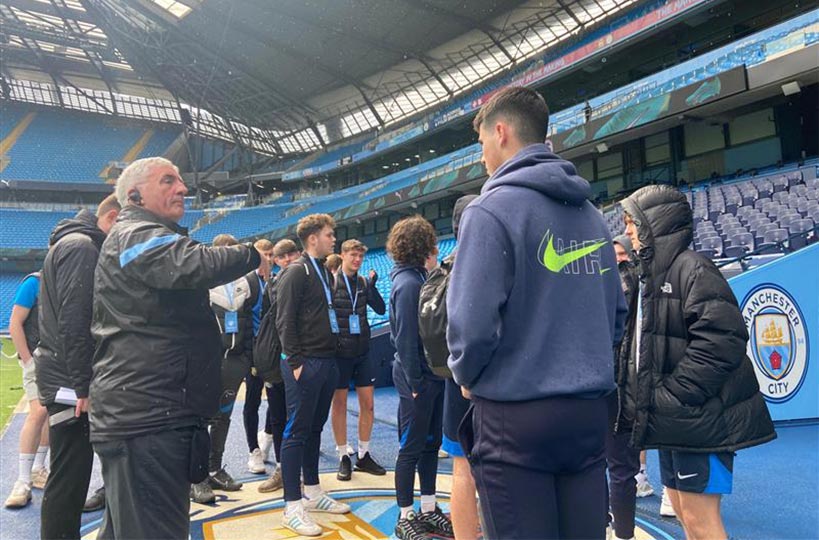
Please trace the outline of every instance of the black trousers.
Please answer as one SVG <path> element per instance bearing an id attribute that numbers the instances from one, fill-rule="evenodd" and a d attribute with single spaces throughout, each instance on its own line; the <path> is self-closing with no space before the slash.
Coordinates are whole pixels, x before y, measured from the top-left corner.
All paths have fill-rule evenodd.
<path id="1" fill-rule="evenodd" d="M 49 426 L 49 433 L 51 453 L 50 464 L 51 471 L 44 490 L 41 512 L 41 536 L 42 540 L 63 539 L 80 539 L 80 531 L 82 510 L 88 490 L 93 464 L 93 452 L 89 437 L 88 414 L 83 414 L 78 418 L 72 417 L 68 420 Z M 57 404 L 47 405 L 49 417 L 66 410 L 75 409 Z"/>
<path id="2" fill-rule="evenodd" d="M 188 477 L 193 428 L 181 428 L 154 433 L 129 439 L 94 443 L 94 449 L 100 458 L 106 494 L 106 508 L 97 538 L 101 540 L 147 539 L 158 540 L 162 539 L 187 540 L 189 536 L 190 484 Z"/>
<path id="3" fill-rule="evenodd" d="M 398 417 L 399 439 L 399 448 L 395 468 L 396 499 L 399 507 L 408 507 L 414 504 L 414 477 L 417 469 L 421 495 L 432 495 L 436 493 L 436 485 L 438 462 L 438 453 L 442 440 L 443 407 L 444 399 L 444 381 L 425 379 L 416 397 L 412 397 L 412 390 L 400 365 L 393 363 L 393 379 L 399 398 Z"/>
<path id="4" fill-rule="evenodd" d="M 300 473 L 303 474 L 304 485 L 319 485 L 319 461 L 322 430 L 328 418 L 332 399 L 338 379 L 338 371 L 334 358 L 313 358 L 309 357 L 305 359 L 298 381 L 284 358 L 281 363 L 288 409 L 288 421 L 285 429 L 281 460 L 285 501 L 296 501 L 302 498 L 300 486 Z"/>
<path id="5" fill-rule="evenodd" d="M 239 387 L 250 371 L 250 359 L 245 355 L 230 355 L 222 360 L 221 372 L 222 386 L 218 414 L 210 419 L 208 423 L 210 428 L 211 448 L 209 460 L 209 472 L 216 472 L 221 468 L 224 449 L 231 421 L 231 416 Z"/>
<path id="6" fill-rule="evenodd" d="M 259 418 L 259 409 L 261 402 L 263 389 L 266 392 L 268 401 L 268 411 L 275 408 L 278 411 L 282 411 L 281 407 L 284 399 L 284 383 L 281 383 L 281 401 L 277 401 L 279 398 L 275 393 L 271 394 L 265 387 L 264 380 L 260 377 L 248 373 L 245 379 L 245 402 L 243 410 L 243 419 L 249 451 L 250 452 L 259 447 L 258 440 Z M 269 433 L 267 428 L 270 417 L 269 412 L 265 420 L 265 431 Z M 284 406 L 284 416 L 286 424 L 286 406 Z"/>
<path id="7" fill-rule="evenodd" d="M 473 397 L 472 417 L 465 419 L 461 426 L 461 441 L 468 454 L 479 493 L 486 527 L 484 531 L 486 539 L 601 539 L 605 537 L 606 515 L 605 439 L 607 426 L 606 398 L 584 399 L 557 397 L 521 402 L 495 402 Z"/>
<path id="8" fill-rule="evenodd" d="M 273 436 L 273 445 L 277 462 L 281 463 L 281 448 L 283 439 L 283 435 L 287 421 L 286 391 L 284 381 L 270 386 L 265 386 L 265 393 L 267 394 L 268 404 L 264 431 Z"/>
<path id="9" fill-rule="evenodd" d="M 639 473 L 640 464 L 639 457 L 640 451 L 632 448 L 628 444 L 630 437 L 630 430 L 621 425 L 619 433 L 613 433 L 618 410 L 616 391 L 608 399 L 609 425 L 606 440 L 606 457 L 609 481 L 609 504 L 613 518 L 613 528 L 617 538 L 626 539 L 634 537 L 636 502 L 636 484 L 635 475 Z"/>

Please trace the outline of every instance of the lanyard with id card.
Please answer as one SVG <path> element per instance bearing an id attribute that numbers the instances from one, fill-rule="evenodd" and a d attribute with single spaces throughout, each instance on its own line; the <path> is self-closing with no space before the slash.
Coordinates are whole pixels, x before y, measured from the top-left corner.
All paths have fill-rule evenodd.
<path id="1" fill-rule="evenodd" d="M 329 277 L 323 275 L 316 261 L 311 256 L 309 258 L 316 271 L 320 281 L 324 289 L 328 305 L 328 313 L 331 331 L 334 335 L 340 333 L 337 317 L 332 302 L 332 296 L 329 284 Z"/>
<path id="2" fill-rule="evenodd" d="M 238 333 L 238 312 L 234 311 L 225 311 L 225 334 L 233 334 Z M 234 286 L 232 282 L 225 285 L 225 289 L 228 296 L 228 300 L 231 307 L 233 306 L 234 294 Z"/>
<path id="3" fill-rule="evenodd" d="M 344 278 L 345 284 L 352 303 L 352 313 L 349 318 L 349 330 L 351 335 L 358 335 L 361 333 L 360 318 L 356 311 L 356 305 L 359 292 L 356 281 L 356 291 L 354 297 L 347 276 L 342 269 L 341 274 Z"/>

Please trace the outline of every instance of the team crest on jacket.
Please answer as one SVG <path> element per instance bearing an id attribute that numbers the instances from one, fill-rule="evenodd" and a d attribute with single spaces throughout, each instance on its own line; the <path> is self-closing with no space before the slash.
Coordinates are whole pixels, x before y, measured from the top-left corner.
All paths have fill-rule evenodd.
<path id="1" fill-rule="evenodd" d="M 799 306 L 789 293 L 777 285 L 766 283 L 758 286 L 746 296 L 741 305 L 742 315 L 749 333 L 748 354 L 752 359 L 761 391 L 768 401 L 778 403 L 791 399 L 799 390 L 804 381 L 807 370 L 809 341 L 808 332 Z"/>

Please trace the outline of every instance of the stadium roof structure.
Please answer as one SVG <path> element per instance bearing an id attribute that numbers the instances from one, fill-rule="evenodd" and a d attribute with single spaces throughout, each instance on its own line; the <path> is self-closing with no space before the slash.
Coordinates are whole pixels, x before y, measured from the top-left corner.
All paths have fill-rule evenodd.
<path id="1" fill-rule="evenodd" d="M 202 133 L 235 142 L 275 157 L 306 153 L 363 133 L 398 125 L 472 91 L 496 76 L 522 66 L 538 53 L 580 34 L 638 0 L 365 0 L 5 0 L 0 7 L 1 89 L 4 98 L 160 121 L 195 123 Z"/>

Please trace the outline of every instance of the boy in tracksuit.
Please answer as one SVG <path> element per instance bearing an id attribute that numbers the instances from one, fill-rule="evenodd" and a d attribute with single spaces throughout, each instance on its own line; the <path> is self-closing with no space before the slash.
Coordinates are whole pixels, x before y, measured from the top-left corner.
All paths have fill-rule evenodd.
<path id="1" fill-rule="evenodd" d="M 447 294 L 449 365 L 455 380 L 472 396 L 472 415 L 464 420 L 461 435 L 477 483 L 487 539 L 578 538 L 604 538 L 606 525 L 605 439 L 608 427 L 606 396 L 614 390 L 613 346 L 620 341 L 626 309 L 609 232 L 601 213 L 593 206 L 591 185 L 577 174 L 573 165 L 550 152 L 545 144 L 549 112 L 542 95 L 525 88 L 507 88 L 496 93 L 482 108 L 474 122 L 489 177 L 478 198 L 465 209 L 459 230 L 457 262 L 454 266 Z"/>
<path id="2" fill-rule="evenodd" d="M 426 362 L 423 345 L 419 334 L 418 321 L 420 289 L 427 277 L 425 261 L 437 252 L 435 231 L 430 223 L 417 215 L 400 220 L 394 225 L 387 240 L 387 250 L 396 264 L 390 275 L 392 282 L 389 312 L 391 341 L 396 350 L 393 372 L 393 381 L 399 396 L 398 424 L 399 428 L 399 450 L 395 467 L 395 484 L 400 516 L 395 529 L 396 536 L 403 540 L 421 540 L 429 533 L 453 537 L 452 524 L 437 505 L 435 497 L 438 456 L 442 434 L 444 384 L 441 378 L 433 374 Z M 420 480 L 421 494 L 421 513 L 415 513 L 413 503 L 414 480 L 416 469 Z"/>
<path id="3" fill-rule="evenodd" d="M 283 483 L 281 467 L 277 464 L 281 463 L 281 449 L 287 418 L 287 411 L 284 382 L 281 378 L 280 365 L 280 358 L 265 359 L 260 357 L 263 351 L 255 351 L 254 359 L 264 363 L 271 362 L 271 367 L 275 367 L 278 377 L 261 372 L 256 374 L 266 380 L 264 384 L 268 402 L 264 429 L 258 433 L 258 443 L 264 460 L 269 461 L 271 446 L 273 450 L 277 465 L 270 476 L 258 486 L 258 492 L 267 493 L 283 488 Z M 289 239 L 282 239 L 276 243 L 273 249 L 273 262 L 280 270 L 279 274 L 291 263 L 300 258 L 300 253 L 295 242 Z M 276 294 L 277 276 L 272 276 L 266 290 L 263 309 L 264 317 L 272 317 L 275 327 L 275 320 L 277 313 L 277 298 Z M 256 337 L 256 345 L 261 337 L 259 332 Z M 280 344 L 277 333 L 274 339 Z M 253 362 L 257 367 L 260 362 Z"/>
<path id="4" fill-rule="evenodd" d="M 332 299 L 333 278 L 323 265 L 325 258 L 333 252 L 335 243 L 334 220 L 328 214 L 314 214 L 302 218 L 297 225 L 297 234 L 304 248 L 304 254 L 281 272 L 277 278 L 277 310 L 276 325 L 283 349 L 282 376 L 284 380 L 288 415 L 281 452 L 281 464 L 284 487 L 285 510 L 282 520 L 283 526 L 300 535 L 319 536 L 323 531 L 305 511 L 339 514 L 349 513 L 350 507 L 346 504 L 337 502 L 323 492 L 320 485 L 318 468 L 321 432 L 328 416 L 332 398 L 338 379 L 335 357 L 339 327 Z M 304 494 L 300 488 L 300 476 L 303 472 Z"/>
<path id="5" fill-rule="evenodd" d="M 251 318 L 252 292 L 246 275 L 234 281 L 209 290 L 209 301 L 221 333 L 223 350 L 221 366 L 222 390 L 220 396 L 219 413 L 208 420 L 211 442 L 209 461 L 209 476 L 202 482 L 191 486 L 191 500 L 201 504 L 212 503 L 215 499 L 214 489 L 225 491 L 238 491 L 243 484 L 234 480 L 221 465 L 226 441 L 231 421 L 231 416 L 237 393 L 243 379 L 250 370 L 252 339 L 252 322 Z M 232 235 L 221 234 L 213 239 L 213 247 L 236 246 L 238 242 Z"/>
<path id="6" fill-rule="evenodd" d="M 354 382 L 359 403 L 358 438 L 358 448 L 355 470 L 380 476 L 386 474 L 385 469 L 378 464 L 368 451 L 374 420 L 374 385 L 377 375 L 377 365 L 369 355 L 370 328 L 367 318 L 367 306 L 381 316 L 387 310 L 383 299 L 375 286 L 378 276 L 374 270 L 370 270 L 368 279 L 358 274 L 368 247 L 357 239 L 347 239 L 341 246 L 342 253 L 340 266 L 335 274 L 334 303 L 337 312 L 340 330 L 338 342 L 337 361 L 340 375 L 332 403 L 332 424 L 339 460 L 338 480 L 349 481 L 352 475 L 351 449 L 347 442 L 347 400 L 350 381 Z"/>
<path id="7" fill-rule="evenodd" d="M 250 368 L 245 375 L 245 402 L 243 410 L 243 420 L 249 451 L 247 465 L 249 472 L 256 474 L 264 474 L 266 470 L 264 462 L 266 457 L 260 447 L 258 435 L 258 410 L 261 403 L 262 390 L 265 382 Z M 252 359 L 252 345 L 259 331 L 262 318 L 266 308 L 265 295 L 266 287 L 274 257 L 273 251 L 274 245 L 267 239 L 260 239 L 255 242 L 254 246 L 264 261 L 266 270 L 263 272 L 259 269 L 252 271 L 245 276 L 251 289 L 250 305 L 252 325 L 252 337 L 248 354 Z M 268 393 L 268 403 L 275 402 Z"/>

